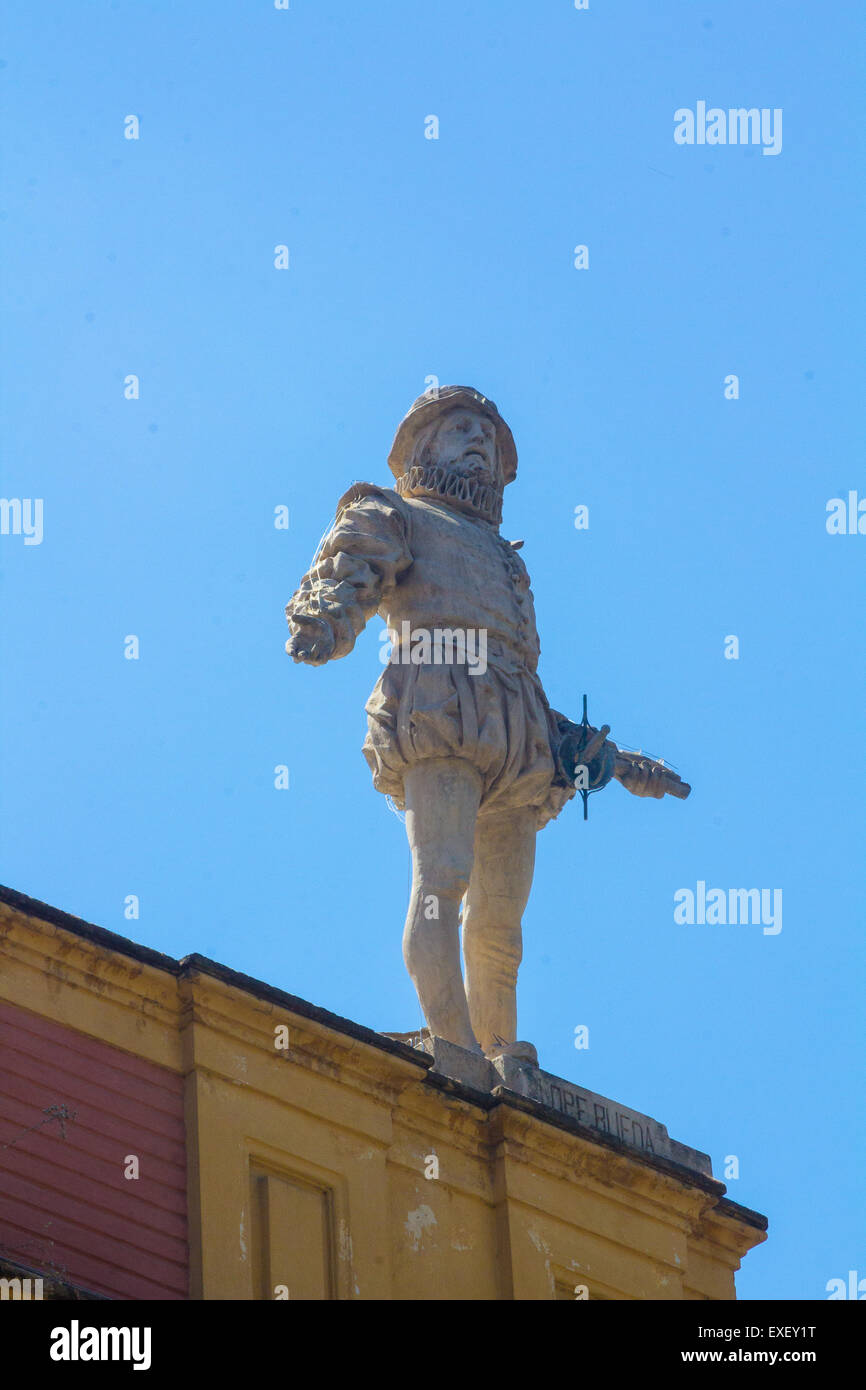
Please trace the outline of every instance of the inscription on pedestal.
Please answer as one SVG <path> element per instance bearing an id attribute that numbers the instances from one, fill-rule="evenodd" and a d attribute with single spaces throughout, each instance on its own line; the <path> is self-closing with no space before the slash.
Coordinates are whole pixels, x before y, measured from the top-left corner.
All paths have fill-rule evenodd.
<path id="1" fill-rule="evenodd" d="M 666 1127 L 648 1116 L 536 1068 L 507 1057 L 493 1059 L 493 1065 L 507 1088 L 557 1111 L 581 1124 L 639 1150 L 647 1155 L 668 1159 L 712 1177 L 712 1166 L 709 1156 L 670 1138 Z"/>
<path id="2" fill-rule="evenodd" d="M 633 1144 L 654 1154 L 660 1151 L 659 1135 L 653 1143 L 653 1128 L 664 1128 L 645 1118 L 639 1119 L 632 1113 L 623 1111 L 609 1102 L 594 1100 L 567 1084 L 549 1082 L 549 1105 L 582 1123 L 612 1135 L 624 1142 Z"/>

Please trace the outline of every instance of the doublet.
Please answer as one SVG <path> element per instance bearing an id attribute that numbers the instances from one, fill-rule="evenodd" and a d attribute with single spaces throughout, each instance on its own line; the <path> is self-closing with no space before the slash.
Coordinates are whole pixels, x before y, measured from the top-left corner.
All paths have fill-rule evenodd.
<path id="1" fill-rule="evenodd" d="M 428 496 L 402 496 L 390 489 L 357 483 L 341 500 L 334 523 L 286 610 L 288 618 L 306 616 L 325 621 L 335 640 L 334 657 L 347 655 L 367 621 L 377 613 L 393 634 L 391 658 L 366 704 L 368 727 L 363 749 L 376 788 L 403 808 L 403 773 L 424 758 L 467 758 L 483 778 L 480 814 L 535 807 L 539 828 L 558 813 L 575 792 L 559 761 L 559 716 L 551 710 L 536 672 L 540 648 L 529 576 L 521 557 L 490 523 Z M 412 630 L 486 633 L 486 669 L 455 661 L 414 663 L 400 649 L 401 635 Z"/>

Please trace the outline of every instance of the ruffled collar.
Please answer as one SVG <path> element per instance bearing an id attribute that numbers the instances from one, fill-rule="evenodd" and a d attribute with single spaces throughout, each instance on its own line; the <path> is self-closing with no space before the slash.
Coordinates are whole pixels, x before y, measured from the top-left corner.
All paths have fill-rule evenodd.
<path id="1" fill-rule="evenodd" d="M 497 526 L 502 522 L 502 492 L 495 488 L 463 476 L 451 469 L 429 465 L 412 465 L 396 482 L 396 490 L 402 497 L 427 497 L 459 509 Z"/>

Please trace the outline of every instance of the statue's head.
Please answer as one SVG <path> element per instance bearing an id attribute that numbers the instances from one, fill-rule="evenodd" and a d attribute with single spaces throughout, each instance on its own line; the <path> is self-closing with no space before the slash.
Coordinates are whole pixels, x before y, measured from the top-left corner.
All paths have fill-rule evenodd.
<path id="1" fill-rule="evenodd" d="M 446 386 L 429 391 L 417 399 L 398 428 L 388 461 L 397 481 L 397 489 L 402 495 L 435 497 L 449 505 L 499 524 L 504 486 L 516 475 L 517 457 L 512 434 L 493 402 L 470 387 Z"/>

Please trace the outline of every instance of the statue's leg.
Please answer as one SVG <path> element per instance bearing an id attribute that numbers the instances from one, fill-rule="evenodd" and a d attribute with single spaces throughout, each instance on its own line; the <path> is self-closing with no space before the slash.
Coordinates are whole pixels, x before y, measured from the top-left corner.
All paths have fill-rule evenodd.
<path id="1" fill-rule="evenodd" d="M 413 881 L 403 940 L 404 959 L 432 1034 L 472 1051 L 481 1051 L 472 1030 L 460 966 L 459 935 L 459 908 L 472 872 L 475 825 L 482 789 L 481 777 L 467 760 L 455 758 L 423 760 L 403 775 L 406 824 L 412 859 Z"/>
<path id="2" fill-rule="evenodd" d="M 477 821 L 474 862 L 463 912 L 463 950 L 466 969 L 466 990 L 473 1029 L 485 1052 L 497 1051 L 496 1037 L 507 1043 L 515 1042 L 517 1025 L 516 986 L 518 969 L 522 955 L 521 919 L 528 899 L 534 869 L 537 811 L 531 807 L 515 811 L 481 816 Z"/>

